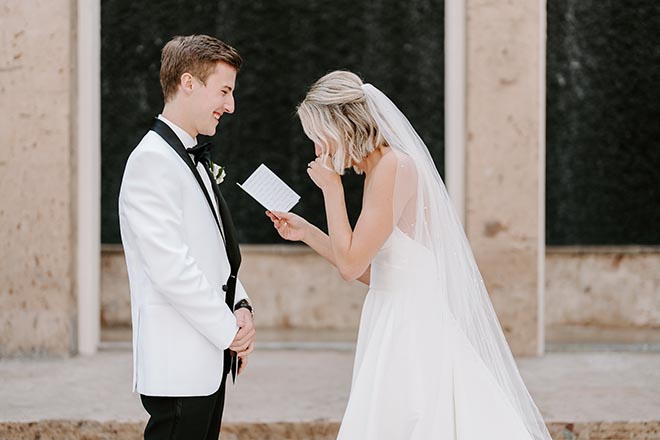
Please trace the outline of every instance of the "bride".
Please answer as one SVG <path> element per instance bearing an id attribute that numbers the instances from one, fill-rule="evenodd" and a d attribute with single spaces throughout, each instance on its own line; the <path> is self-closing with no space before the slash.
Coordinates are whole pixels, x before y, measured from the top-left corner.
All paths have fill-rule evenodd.
<path id="1" fill-rule="evenodd" d="M 491 304 L 467 240 L 427 148 L 403 114 L 383 93 L 351 72 L 335 71 L 316 81 L 297 110 L 306 134 L 315 144 L 316 160 L 308 164 L 307 173 L 323 194 L 327 218 L 328 235 L 294 213 L 266 212 L 280 235 L 285 240 L 303 241 L 335 266 L 346 281 L 356 279 L 370 286 L 361 315 L 350 396 L 338 436 L 341 440 L 522 439 L 551 439 L 541 416 L 522 381 Z M 353 230 L 346 211 L 341 175 L 348 167 L 365 174 L 362 211 Z"/>

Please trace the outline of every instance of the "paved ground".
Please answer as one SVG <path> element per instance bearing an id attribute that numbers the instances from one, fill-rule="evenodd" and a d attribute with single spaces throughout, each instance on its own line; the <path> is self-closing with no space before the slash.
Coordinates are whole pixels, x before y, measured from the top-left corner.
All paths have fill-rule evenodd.
<path id="1" fill-rule="evenodd" d="M 519 364 L 525 381 L 547 421 L 575 422 L 660 421 L 660 353 L 602 352 L 598 353 L 552 353 L 541 358 L 520 360 Z M 22 422 L 43 420 L 136 421 L 147 420 L 136 395 L 131 392 L 131 353 L 125 349 L 105 350 L 94 356 L 55 360 L 0 360 L 0 422 Z M 273 350 L 261 349 L 251 357 L 248 369 L 236 387 L 230 387 L 225 421 L 230 422 L 264 423 L 271 422 L 294 422 L 322 420 L 339 421 L 342 415 L 349 390 L 353 355 L 350 350 Z"/>

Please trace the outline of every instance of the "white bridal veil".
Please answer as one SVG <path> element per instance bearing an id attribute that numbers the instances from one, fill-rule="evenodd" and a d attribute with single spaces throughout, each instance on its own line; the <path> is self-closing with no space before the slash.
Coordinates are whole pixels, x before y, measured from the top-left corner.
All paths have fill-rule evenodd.
<path id="1" fill-rule="evenodd" d="M 405 221 L 405 234 L 432 252 L 438 276 L 437 295 L 438 303 L 427 305 L 431 307 L 448 307 L 460 328 L 519 416 L 534 440 L 550 440 L 550 436 L 540 414 L 522 380 L 491 303 L 462 226 L 453 208 L 444 184 L 424 143 L 407 119 L 387 96 L 370 84 L 363 84 L 369 108 L 383 136 L 394 151 L 405 154 L 414 164 L 417 178 L 416 199 Z M 402 223 L 398 218 L 395 224 Z"/>

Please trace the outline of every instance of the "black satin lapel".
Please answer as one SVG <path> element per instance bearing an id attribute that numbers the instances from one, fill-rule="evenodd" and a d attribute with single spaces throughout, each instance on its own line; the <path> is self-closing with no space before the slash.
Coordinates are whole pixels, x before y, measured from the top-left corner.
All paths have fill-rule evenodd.
<path id="1" fill-rule="evenodd" d="M 183 160 L 192 172 L 204 195 L 210 208 L 220 233 L 222 234 L 222 230 L 220 223 L 209 195 L 201 177 L 194 163 L 183 145 L 181 141 L 171 128 L 164 122 L 160 119 L 156 119 L 151 129 L 165 140 Z"/>
<path id="2" fill-rule="evenodd" d="M 235 273 L 237 273 L 242 260 L 239 245 L 237 234 L 230 211 L 217 183 L 209 171 L 208 174 L 211 181 L 211 185 L 217 200 L 220 216 L 224 230 L 226 242 L 226 248 L 231 267 L 235 269 Z"/>

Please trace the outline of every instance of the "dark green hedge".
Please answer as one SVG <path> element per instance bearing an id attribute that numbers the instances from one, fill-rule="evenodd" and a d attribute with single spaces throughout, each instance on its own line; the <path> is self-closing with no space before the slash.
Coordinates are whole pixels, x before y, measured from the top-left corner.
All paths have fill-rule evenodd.
<path id="1" fill-rule="evenodd" d="M 102 6 L 102 242 L 119 243 L 117 197 L 124 164 L 130 152 L 151 124 L 151 120 L 163 107 L 158 77 L 160 48 L 174 35 L 205 33 L 219 37 L 237 48 L 246 61 L 237 81 L 236 112 L 223 118 L 214 141 L 218 147 L 214 160 L 226 166 L 228 175 L 222 187 L 233 210 L 241 241 L 245 243 L 264 243 L 279 242 L 261 208 L 237 187 L 259 163 L 264 162 L 302 195 L 302 201 L 294 210 L 321 226 L 325 225 L 321 195 L 305 173 L 306 164 L 313 156 L 313 145 L 304 135 L 294 112 L 297 104 L 315 79 L 334 69 L 348 69 L 358 73 L 387 93 L 408 116 L 430 148 L 442 173 L 444 152 L 443 137 L 443 0 L 405 1 L 388 0 L 372 1 L 265 0 L 199 1 L 163 0 L 156 2 L 137 2 L 130 0 L 105 0 Z M 356 219 L 361 196 L 361 178 L 350 174 L 345 179 L 351 219 Z"/>
<path id="2" fill-rule="evenodd" d="M 612 0 L 548 0 L 547 92 L 547 243 L 554 245 L 578 245 L 660 244 L 660 3 L 655 0 L 642 0 L 623 2 Z"/>

